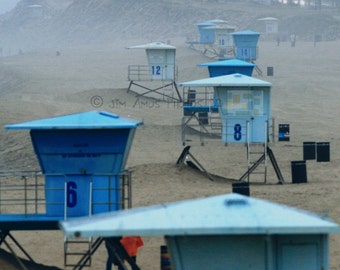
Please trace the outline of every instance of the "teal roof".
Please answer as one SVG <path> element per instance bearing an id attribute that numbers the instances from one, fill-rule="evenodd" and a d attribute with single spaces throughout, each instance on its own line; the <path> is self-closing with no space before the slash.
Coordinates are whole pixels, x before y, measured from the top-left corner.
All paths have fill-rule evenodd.
<path id="1" fill-rule="evenodd" d="M 233 35 L 260 35 L 260 33 L 250 30 L 243 30 L 245 31 L 241 31 L 230 33 Z"/>
<path id="2" fill-rule="evenodd" d="M 206 22 L 198 23 L 195 25 L 200 26 L 212 26 L 217 24 L 213 22 L 208 21 Z"/>
<path id="3" fill-rule="evenodd" d="M 207 63 L 203 63 L 198 65 L 199 66 L 206 66 L 211 67 L 209 66 L 218 67 L 231 66 L 236 67 L 234 66 L 243 67 L 252 67 L 256 66 L 255 64 L 245 61 L 237 59 L 229 59 L 227 60 L 219 61 Z"/>
<path id="4" fill-rule="evenodd" d="M 136 208 L 104 214 L 100 214 L 84 218 L 77 218 L 67 221 L 61 221 L 60 224 L 66 236 L 73 237 L 77 235 L 81 237 L 106 237 L 128 235 L 157 236 L 165 235 L 169 236 L 180 235 L 226 235 L 259 234 L 267 235 L 278 234 L 325 234 L 338 232 L 339 226 L 330 220 L 302 210 L 233 193 L 225 195 L 168 203 L 146 207 Z"/>
<path id="5" fill-rule="evenodd" d="M 272 84 L 269 82 L 257 79 L 253 77 L 248 76 L 237 73 L 233 74 L 208 78 L 192 81 L 184 82 L 179 84 L 180 86 L 189 87 L 217 87 L 221 86 L 232 87 L 239 87 L 237 86 L 246 87 L 250 87 L 254 86 L 263 87 L 271 87 Z"/>
<path id="6" fill-rule="evenodd" d="M 129 118 L 122 117 L 118 115 L 103 111 L 89 111 L 91 112 L 86 112 L 43 119 L 26 122 L 17 124 L 7 125 L 4 127 L 7 129 L 38 129 L 42 130 L 51 129 L 108 129 L 131 128 L 135 128 L 143 122 Z"/>

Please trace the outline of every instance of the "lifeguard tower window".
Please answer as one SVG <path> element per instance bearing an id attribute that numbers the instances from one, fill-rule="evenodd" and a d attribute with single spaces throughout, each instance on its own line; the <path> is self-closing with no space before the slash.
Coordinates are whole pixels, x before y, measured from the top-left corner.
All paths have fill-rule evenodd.
<path id="1" fill-rule="evenodd" d="M 235 116 L 261 116 L 265 114 L 264 106 L 263 91 L 259 90 L 251 91 L 249 90 L 236 89 L 228 91 L 227 98 L 226 102 L 222 103 L 221 101 L 221 113 L 223 114 Z"/>

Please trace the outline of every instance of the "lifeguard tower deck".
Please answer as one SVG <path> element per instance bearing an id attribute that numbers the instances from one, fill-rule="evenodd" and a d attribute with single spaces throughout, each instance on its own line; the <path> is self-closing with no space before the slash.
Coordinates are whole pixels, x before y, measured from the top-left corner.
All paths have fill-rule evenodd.
<path id="1" fill-rule="evenodd" d="M 40 172 L 1 172 L 0 177 L 0 229 L 1 233 L 0 244 L 5 244 L 10 248 L 6 241 L 10 238 L 29 259 L 33 260 L 30 256 L 10 232 L 17 230 L 59 230 L 58 221 L 107 212 L 116 211 L 131 207 L 131 172 L 124 167 L 126 163 L 136 127 L 142 123 L 136 120 L 122 117 L 111 113 L 95 111 L 38 120 L 17 124 L 7 125 L 5 129 L 29 129 L 34 149 L 41 168 Z M 64 261 L 65 267 L 82 267 L 91 265 L 91 257 L 104 239 L 73 239 L 65 238 L 64 249 L 65 256 Z M 10 249 L 14 254 L 14 250 Z"/>

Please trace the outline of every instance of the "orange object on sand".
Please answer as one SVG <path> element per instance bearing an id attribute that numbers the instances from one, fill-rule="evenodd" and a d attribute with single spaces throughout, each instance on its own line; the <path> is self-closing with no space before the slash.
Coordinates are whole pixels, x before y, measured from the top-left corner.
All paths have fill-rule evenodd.
<path id="1" fill-rule="evenodd" d="M 133 257 L 137 255 L 138 249 L 140 247 L 144 245 L 142 238 L 139 236 L 124 236 L 126 237 L 122 237 L 122 238 L 120 241 L 123 246 L 129 255 L 129 256 Z"/>

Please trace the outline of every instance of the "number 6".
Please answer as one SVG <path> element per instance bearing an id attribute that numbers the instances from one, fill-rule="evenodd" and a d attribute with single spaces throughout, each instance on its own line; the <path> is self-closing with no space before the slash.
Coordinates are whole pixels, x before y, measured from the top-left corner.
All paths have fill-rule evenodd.
<path id="1" fill-rule="evenodd" d="M 75 182 L 67 182 L 67 207 L 75 207 L 77 204 L 77 195 L 76 191 L 77 185 Z"/>

